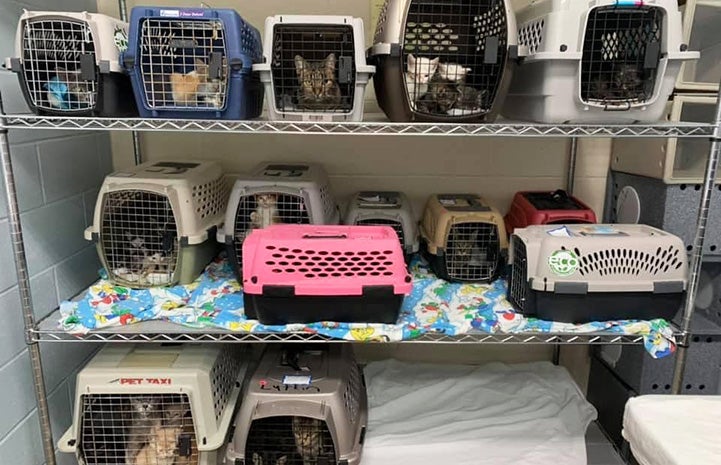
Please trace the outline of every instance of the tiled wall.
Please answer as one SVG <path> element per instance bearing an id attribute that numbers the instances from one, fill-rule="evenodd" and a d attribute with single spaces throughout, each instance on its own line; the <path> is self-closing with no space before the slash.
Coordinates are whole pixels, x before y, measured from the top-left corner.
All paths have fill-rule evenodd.
<path id="1" fill-rule="evenodd" d="M 99 265 L 95 251 L 83 238 L 83 230 L 90 222 L 97 189 L 112 163 L 109 137 L 106 133 L 43 131 L 10 131 L 10 137 L 13 165 L 21 213 L 36 316 L 41 318 L 49 314 L 61 300 L 72 296 L 95 279 Z M 4 194 L 0 204 L 0 334 L 0 397 L 4 406 L 0 417 L 0 465 L 39 465 L 44 462 L 41 445 L 28 353 L 25 347 L 19 298 L 10 240 Z M 54 435 L 57 438 L 70 426 L 74 376 L 77 370 L 98 346 L 82 344 L 54 344 L 41 346 Z M 96 1 L 84 0 L 23 1 L 1 0 L 0 5 L 0 59 L 12 54 L 17 20 L 23 9 L 96 10 Z M 14 74 L 0 70 L 0 87 L 7 112 L 27 112 Z M 59 464 L 71 464 L 75 461 L 66 454 L 58 454 Z"/>

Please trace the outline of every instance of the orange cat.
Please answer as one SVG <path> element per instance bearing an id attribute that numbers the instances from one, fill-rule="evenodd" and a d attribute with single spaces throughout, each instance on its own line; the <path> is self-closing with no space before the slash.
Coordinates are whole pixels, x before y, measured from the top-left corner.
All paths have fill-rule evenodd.
<path id="1" fill-rule="evenodd" d="M 195 65 L 196 69 L 186 74 L 178 73 L 172 73 L 170 79 L 172 91 L 172 95 L 175 105 L 184 106 L 193 105 L 197 104 L 198 94 L 202 84 L 206 83 L 208 75 L 208 67 L 201 59 L 195 59 Z"/>
<path id="2" fill-rule="evenodd" d="M 152 428 L 148 438 L 148 442 L 139 452 L 130 465 L 173 465 L 178 455 L 178 438 L 182 431 L 181 427 L 164 427 L 157 425 Z"/>

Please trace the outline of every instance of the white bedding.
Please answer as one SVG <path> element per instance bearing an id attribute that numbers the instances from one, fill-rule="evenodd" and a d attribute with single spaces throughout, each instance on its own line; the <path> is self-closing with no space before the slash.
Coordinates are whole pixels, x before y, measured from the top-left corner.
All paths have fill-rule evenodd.
<path id="1" fill-rule="evenodd" d="M 518 365 L 491 364 L 480 367 L 415 364 L 392 361 L 370 363 L 365 369 L 369 399 L 369 422 L 362 463 L 366 465 L 435 465 L 526 464 L 581 465 L 586 463 L 585 432 L 590 422 L 596 418 L 596 411 L 585 399 L 566 370 L 546 362 Z"/>
<path id="2" fill-rule="evenodd" d="M 721 396 L 672 396 L 650 395 L 631 398 L 626 405 L 623 424 L 623 436 L 629 442 L 633 455 L 641 465 L 696 465 L 721 463 Z"/>

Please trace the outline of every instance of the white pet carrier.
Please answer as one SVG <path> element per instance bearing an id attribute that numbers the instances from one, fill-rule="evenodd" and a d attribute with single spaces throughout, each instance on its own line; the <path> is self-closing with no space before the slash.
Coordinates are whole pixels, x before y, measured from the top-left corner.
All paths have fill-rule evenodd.
<path id="1" fill-rule="evenodd" d="M 508 300 L 522 313 L 547 320 L 578 323 L 624 319 L 646 319 L 663 318 L 671 320 L 681 306 L 685 293 L 688 268 L 686 250 L 680 238 L 659 229 L 644 225 L 576 225 L 531 226 L 515 230 L 511 238 L 509 256 L 512 269 L 508 290 Z"/>
<path id="2" fill-rule="evenodd" d="M 24 96 L 31 110 L 37 114 L 119 116 L 127 116 L 136 114 L 129 77 L 123 73 L 118 55 L 128 47 L 128 24 L 102 14 L 65 12 L 25 11 L 19 20 L 15 44 L 15 56 L 7 59 L 5 67 L 17 73 Z"/>
<path id="3" fill-rule="evenodd" d="M 350 200 L 345 218 L 345 225 L 373 225 L 392 226 L 397 233 L 402 247 L 407 258 L 412 254 L 418 252 L 419 248 L 418 227 L 411 205 L 406 195 L 400 192 L 366 191 L 356 193 Z"/>
<path id="4" fill-rule="evenodd" d="M 78 374 L 74 400 L 73 423 L 59 441 L 58 447 L 62 452 L 75 453 L 80 465 L 214 465 L 222 463 L 221 448 L 225 443 L 247 369 L 245 352 L 238 346 L 224 345 L 180 345 L 158 346 L 117 344 L 105 346 Z"/>
<path id="5" fill-rule="evenodd" d="M 373 83 L 379 105 L 392 121 L 442 121 L 453 122 L 476 121 L 492 121 L 499 112 L 506 95 L 518 54 L 516 20 L 510 0 L 386 0 L 380 13 L 370 54 L 377 68 Z"/>
<path id="6" fill-rule="evenodd" d="M 122 285 L 141 287 L 191 283 L 219 251 L 214 237 L 216 230 L 222 223 L 228 199 L 229 183 L 216 162 L 163 161 L 147 163 L 108 175 L 101 188 L 96 204 L 93 225 L 85 230 L 85 238 L 96 242 L 100 258 L 110 280 Z"/>
<path id="7" fill-rule="evenodd" d="M 365 35 L 362 19 L 345 16 L 313 16 L 279 15 L 267 18 L 265 24 L 264 63 L 253 65 L 254 71 L 259 71 L 261 79 L 265 86 L 268 102 L 269 120 L 350 121 L 362 121 L 365 89 L 376 68 L 365 63 Z"/>
<path id="8" fill-rule="evenodd" d="M 519 25 L 519 43 L 527 49 L 528 54 L 515 74 L 502 112 L 506 117 L 552 123 L 577 122 L 611 122 L 656 121 L 661 117 L 683 61 L 697 59 L 699 52 L 687 52 L 682 37 L 682 22 L 676 0 L 619 1 L 615 0 L 538 0 L 517 14 Z"/>
<path id="9" fill-rule="evenodd" d="M 253 465 L 359 465 L 367 422 L 367 396 L 362 372 L 355 360 L 351 346 L 344 344 L 328 344 L 310 348 L 301 346 L 282 348 L 270 345 L 249 383 L 235 421 L 234 434 L 226 453 L 226 463 Z"/>
<path id="10" fill-rule="evenodd" d="M 683 64 L 676 84 L 676 88 L 683 91 L 718 91 L 721 77 L 721 39 L 718 29 L 721 22 L 721 0 L 687 0 L 682 7 L 684 19 L 684 40 L 691 50 L 697 50 L 701 53 L 699 60 Z"/>

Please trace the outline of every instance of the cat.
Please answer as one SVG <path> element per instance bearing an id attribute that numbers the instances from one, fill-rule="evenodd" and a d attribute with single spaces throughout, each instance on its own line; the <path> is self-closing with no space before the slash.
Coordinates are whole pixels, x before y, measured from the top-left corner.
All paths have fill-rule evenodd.
<path id="1" fill-rule="evenodd" d="M 426 94 L 417 102 L 419 110 L 431 114 L 446 114 L 453 108 L 457 101 L 459 96 L 455 85 L 447 81 L 442 79 L 436 75 L 428 84 L 428 89 Z"/>
<path id="2" fill-rule="evenodd" d="M 431 79 L 436 73 L 440 59 L 438 58 L 431 59 L 420 57 L 416 58 L 413 54 L 409 54 L 407 60 L 407 72 L 405 76 L 406 83 L 409 99 L 412 103 L 412 107 L 415 108 L 415 102 L 425 95 L 428 91 L 428 85 Z"/>
<path id="3" fill-rule="evenodd" d="M 254 452 L 252 455 L 252 460 L 251 465 L 265 465 L 263 458 L 257 453 Z M 287 456 L 283 455 L 276 460 L 274 462 L 272 465 L 286 465 L 288 461 Z"/>
<path id="4" fill-rule="evenodd" d="M 324 60 L 316 61 L 309 61 L 299 55 L 295 55 L 295 67 L 299 85 L 298 98 L 298 108 L 303 109 L 329 110 L 341 104 L 341 91 L 336 79 L 336 57 L 334 53 L 330 53 Z"/>
<path id="5" fill-rule="evenodd" d="M 447 113 L 452 116 L 463 116 L 481 111 L 484 107 L 484 98 L 486 94 L 485 90 L 480 91 L 470 86 L 462 85 L 456 85 L 457 99 L 452 109 L 450 109 Z"/>
<path id="6" fill-rule="evenodd" d="M 163 422 L 164 426 L 181 427 L 186 423 L 190 423 L 192 421 L 187 417 L 190 411 L 189 404 L 182 402 L 175 402 L 164 405 L 163 410 Z"/>
<path id="7" fill-rule="evenodd" d="M 55 76 L 50 79 L 44 86 L 47 90 L 47 95 L 48 103 L 54 108 L 65 110 L 77 109 L 86 107 L 91 102 L 92 96 L 91 87 L 89 83 L 79 79 L 79 72 L 71 72 L 61 67 L 57 67 L 55 71 Z"/>
<path id="8" fill-rule="evenodd" d="M 155 396 L 136 395 L 130 399 L 130 422 L 127 433 L 127 438 L 125 450 L 126 463 L 132 464 L 134 458 L 148 442 L 150 433 L 152 429 L 160 425 L 163 416 L 160 404 Z"/>
<path id="9" fill-rule="evenodd" d="M 215 79 L 209 82 L 209 71 L 208 66 L 202 59 L 195 59 L 195 68 L 191 71 L 185 74 L 173 72 L 170 76 L 173 102 L 178 106 L 192 106 L 197 105 L 199 99 L 211 106 L 220 107 L 222 102 L 221 83 L 219 79 Z"/>
<path id="10" fill-rule="evenodd" d="M 274 224 L 282 223 L 282 221 L 277 208 L 278 199 L 275 194 L 258 194 L 256 197 L 256 210 L 250 213 L 250 229 L 261 229 Z"/>
<path id="11" fill-rule="evenodd" d="M 461 83 L 465 82 L 466 76 L 471 72 L 471 68 L 464 67 L 459 64 L 455 63 L 438 63 L 438 73 L 441 78 L 448 81 L 457 83 Z"/>
<path id="12" fill-rule="evenodd" d="M 457 262 L 468 263 L 472 262 L 474 249 L 477 249 L 477 238 L 479 234 L 479 230 L 475 230 L 468 238 L 464 233 L 464 237 L 455 239 L 453 246 L 453 259 Z"/>
<path id="13" fill-rule="evenodd" d="M 304 465 L 312 465 L 317 463 L 318 457 L 322 455 L 322 437 L 323 433 L 321 420 L 299 416 L 294 416 L 292 420 L 292 429 L 297 451 L 302 458 Z"/>
<path id="14" fill-rule="evenodd" d="M 589 97 L 591 99 L 604 101 L 625 100 L 634 100 L 642 97 L 644 93 L 642 74 L 635 65 L 624 64 L 620 64 L 613 72 L 600 74 L 595 80 L 591 82 Z"/>
<path id="15" fill-rule="evenodd" d="M 138 453 L 134 460 L 127 461 L 127 465 L 173 465 L 178 455 L 178 438 L 181 432 L 181 428 L 177 427 L 165 427 L 157 425 L 151 428 L 148 438 L 148 442 Z"/>

